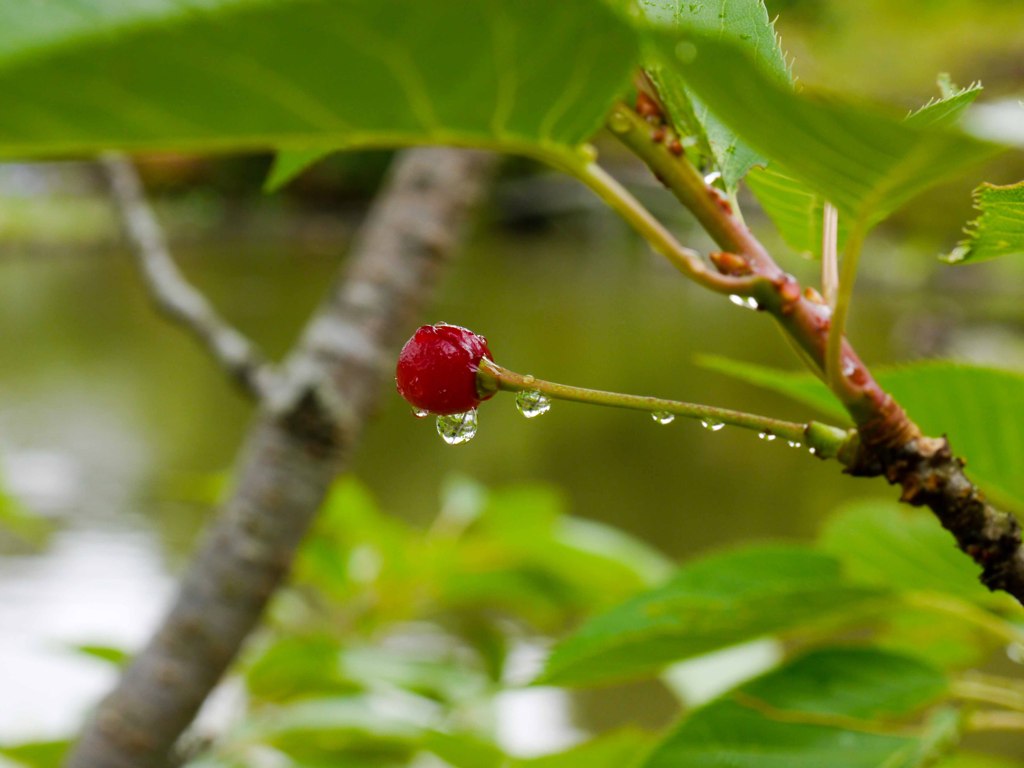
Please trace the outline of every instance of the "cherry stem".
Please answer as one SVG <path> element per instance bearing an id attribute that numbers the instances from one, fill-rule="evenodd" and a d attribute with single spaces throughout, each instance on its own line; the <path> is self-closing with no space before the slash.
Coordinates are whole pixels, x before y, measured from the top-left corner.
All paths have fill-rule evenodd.
<path id="1" fill-rule="evenodd" d="M 709 425 L 725 424 L 751 430 L 806 446 L 822 459 L 835 458 L 844 463 L 853 458 L 858 442 L 856 430 L 848 430 L 814 421 L 803 423 L 791 422 L 724 408 L 653 397 L 618 393 L 584 388 L 542 380 L 530 375 L 523 375 L 500 366 L 484 357 L 480 362 L 477 373 L 478 386 L 481 392 L 514 391 L 536 391 L 550 398 L 555 399 L 642 411 L 654 414 L 665 413 L 701 421 Z"/>

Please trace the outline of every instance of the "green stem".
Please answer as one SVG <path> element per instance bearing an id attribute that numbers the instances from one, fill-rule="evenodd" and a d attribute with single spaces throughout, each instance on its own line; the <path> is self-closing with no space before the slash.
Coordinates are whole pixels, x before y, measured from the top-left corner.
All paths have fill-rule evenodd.
<path id="1" fill-rule="evenodd" d="M 477 373 L 478 385 L 484 392 L 509 391 L 537 391 L 548 398 L 642 411 L 654 414 L 663 413 L 702 421 L 709 425 L 730 425 L 777 437 L 795 444 L 804 444 L 821 458 L 837 458 L 841 460 L 853 452 L 857 438 L 855 431 L 845 430 L 818 422 L 796 423 L 728 409 L 659 398 L 618 393 L 582 388 L 543 380 L 508 370 L 485 358 L 481 362 Z"/>
<path id="2" fill-rule="evenodd" d="M 652 128 L 635 112 L 623 104 L 616 104 L 606 120 L 609 130 L 650 168 L 680 202 L 690 211 L 705 230 L 720 247 L 730 252 L 745 255 L 756 272 L 772 279 L 782 272 L 746 227 L 735 205 L 705 181 L 703 177 L 684 156 L 677 156 L 667 149 L 664 142 L 653 141 L 651 137 Z"/>
<path id="3" fill-rule="evenodd" d="M 709 269 L 697 252 L 685 247 L 626 189 L 594 162 L 583 162 L 565 169 L 589 186 L 599 197 L 618 213 L 646 239 L 654 249 L 663 255 L 681 272 L 696 282 L 719 293 L 750 295 L 754 286 L 762 280 L 751 277 L 737 277 L 722 275 Z"/>

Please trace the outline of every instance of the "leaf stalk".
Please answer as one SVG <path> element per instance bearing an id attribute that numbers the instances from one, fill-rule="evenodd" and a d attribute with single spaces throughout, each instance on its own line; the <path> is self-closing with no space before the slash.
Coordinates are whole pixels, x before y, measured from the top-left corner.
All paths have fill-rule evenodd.
<path id="1" fill-rule="evenodd" d="M 843 460 L 855 454 L 858 438 L 856 432 L 814 421 L 799 423 L 713 406 L 647 396 L 640 396 L 578 387 L 544 380 L 511 371 L 485 358 L 480 363 L 477 374 L 478 386 L 482 392 L 508 391 L 512 392 L 535 391 L 554 399 L 642 411 L 653 414 L 663 413 L 704 422 L 708 426 L 727 425 L 755 431 L 771 439 L 779 438 L 795 445 L 804 445 L 818 458 Z"/>

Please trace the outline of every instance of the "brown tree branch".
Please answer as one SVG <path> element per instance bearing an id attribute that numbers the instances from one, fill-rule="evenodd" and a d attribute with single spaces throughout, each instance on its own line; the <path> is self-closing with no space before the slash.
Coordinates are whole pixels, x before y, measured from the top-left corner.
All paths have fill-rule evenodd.
<path id="1" fill-rule="evenodd" d="M 169 318 L 189 331 L 244 390 L 258 399 L 265 398 L 274 384 L 275 376 L 273 369 L 253 342 L 223 319 L 204 296 L 189 283 L 174 262 L 161 227 L 145 195 L 142 183 L 132 162 L 120 153 L 110 153 L 101 156 L 100 163 L 107 178 L 126 236 L 129 241 L 144 283 L 158 309 Z"/>
<path id="2" fill-rule="evenodd" d="M 927 438 L 893 398 L 882 389 L 845 337 L 840 346 L 840 370 L 827 382 L 853 418 L 861 438 L 859 450 L 850 459 L 845 471 L 856 476 L 881 476 L 902 488 L 901 500 L 912 505 L 929 507 L 966 553 L 982 568 L 981 580 L 989 589 L 1006 591 L 1024 605 L 1024 551 L 1020 525 L 1015 517 L 992 506 L 963 472 L 964 462 L 953 454 L 945 438 Z M 639 157 L 696 218 L 724 252 L 710 255 L 712 262 L 721 274 L 748 279 L 747 286 L 736 286 L 735 292 L 756 300 L 759 309 L 772 315 L 818 374 L 825 370 L 832 313 L 814 289 L 803 290 L 795 278 L 784 273 L 719 191 L 705 181 L 682 153 L 674 150 L 657 113 L 644 118 L 624 105 L 616 105 L 609 119 L 609 129 Z"/>
<path id="3" fill-rule="evenodd" d="M 235 475 L 235 488 L 185 574 L 175 602 L 147 646 L 135 658 L 112 693 L 101 702 L 68 759 L 67 768 L 161 768 L 169 764 L 172 749 L 259 620 L 266 603 L 285 578 L 297 548 L 334 478 L 349 465 L 352 453 L 392 371 L 394 348 L 400 343 L 432 289 L 438 270 L 460 241 L 473 203 L 477 200 L 495 160 L 480 152 L 421 148 L 407 152 L 398 160 L 388 183 L 375 204 L 353 250 L 346 276 L 338 281 L 308 325 L 283 374 L 246 439 Z"/>

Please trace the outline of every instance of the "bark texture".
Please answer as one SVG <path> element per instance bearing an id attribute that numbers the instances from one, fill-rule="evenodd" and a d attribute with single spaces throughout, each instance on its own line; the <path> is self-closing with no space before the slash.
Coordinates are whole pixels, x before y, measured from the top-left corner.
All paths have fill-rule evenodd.
<path id="1" fill-rule="evenodd" d="M 160 768 L 171 764 L 174 747 L 259 620 L 270 597 L 285 579 L 297 548 L 335 477 L 346 468 L 364 427 L 393 371 L 395 347 L 408 335 L 442 265 L 457 244 L 495 161 L 485 153 L 445 149 L 418 149 L 402 154 L 373 208 L 350 257 L 348 268 L 311 320 L 247 436 L 235 474 L 236 485 L 185 574 L 177 596 L 154 636 L 128 667 L 115 689 L 101 702 L 65 764 L 69 768 Z"/>
<path id="2" fill-rule="evenodd" d="M 980 580 L 988 589 L 1005 591 L 1024 604 L 1024 550 L 1021 545 L 1021 529 L 1016 517 L 992 506 L 964 473 L 965 462 L 953 454 L 946 438 L 918 436 L 905 443 L 883 448 L 863 450 L 848 470 L 851 474 L 865 476 L 883 475 L 890 483 L 902 487 L 901 501 L 916 506 L 928 506 L 944 527 L 953 534 L 960 548 L 982 568 Z"/>

